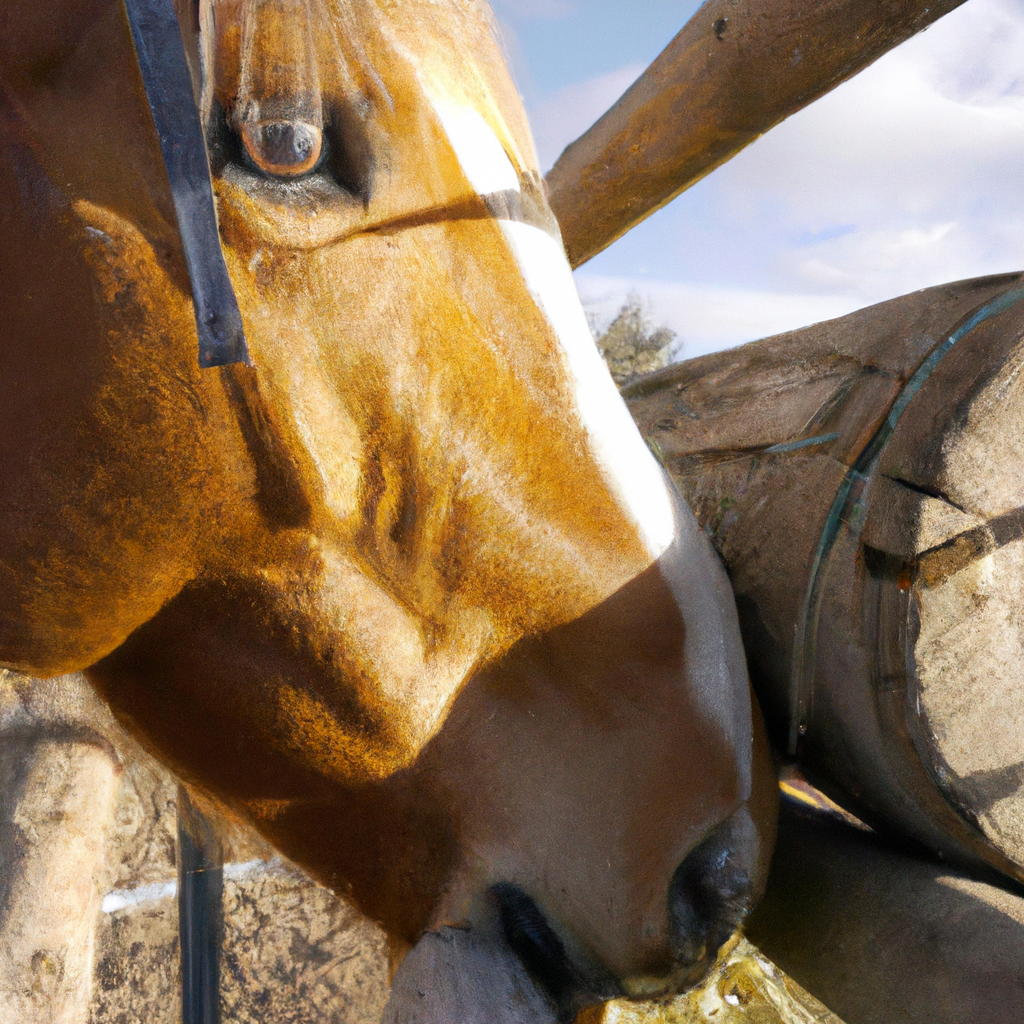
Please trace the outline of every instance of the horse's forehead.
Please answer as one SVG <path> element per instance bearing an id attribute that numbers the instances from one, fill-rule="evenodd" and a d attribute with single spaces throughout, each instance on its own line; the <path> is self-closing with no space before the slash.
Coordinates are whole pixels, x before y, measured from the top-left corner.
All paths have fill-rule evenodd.
<path id="1" fill-rule="evenodd" d="M 394 274 L 395 258 L 392 235 L 428 213 L 440 223 L 460 209 L 476 209 L 477 233 L 461 236 L 460 246 L 489 258 L 468 276 L 519 274 L 523 287 L 497 300 L 491 287 L 485 296 L 463 274 L 444 298 L 449 309 L 464 298 L 474 323 L 504 321 L 505 327 L 463 339 L 462 363 L 503 334 L 530 330 L 515 347 L 534 347 L 534 356 L 512 353 L 513 365 L 529 362 L 564 384 L 565 403 L 573 407 L 593 459 L 620 509 L 638 526 L 648 558 L 662 554 L 674 536 L 674 522 L 660 470 L 640 439 L 594 345 L 554 223 L 544 201 L 532 145 L 518 96 L 509 78 L 485 6 L 466 0 L 260 0 L 264 8 L 280 12 L 281 38 L 293 31 L 297 19 L 308 18 L 312 32 L 286 49 L 268 32 L 264 50 L 250 46 L 241 60 L 287 61 L 304 48 L 315 53 L 325 107 L 331 108 L 332 92 L 363 92 L 382 167 L 363 204 L 341 206 L 336 219 L 329 209 L 318 209 L 314 218 L 303 215 L 303 229 L 318 240 L 360 239 L 358 246 L 324 248 L 323 263 L 351 274 L 356 251 L 367 260 L 368 276 L 376 280 L 379 254 L 387 247 Z M 218 37 L 223 53 L 223 102 L 232 102 L 232 45 L 247 49 L 237 27 L 252 15 L 254 0 L 220 0 Z M 444 263 L 452 258 L 452 250 L 432 236 L 418 235 L 426 249 L 406 254 L 422 279 L 436 249 Z M 506 408 L 522 384 L 510 373 L 491 385 Z M 274 238 L 293 239 L 293 225 L 287 222 Z M 414 304 L 424 309 L 432 297 L 422 288 Z M 222 199 L 236 194 L 230 181 L 222 189 Z M 498 301 L 506 302 L 499 316 L 495 315 Z M 397 362 L 389 348 L 388 364 Z"/>
<path id="2" fill-rule="evenodd" d="M 240 76 L 242 26 L 260 6 L 274 5 L 284 17 L 309 23 L 320 82 L 325 95 L 356 91 L 381 95 L 390 103 L 408 103 L 410 91 L 427 100 L 437 113 L 453 142 L 491 147 L 495 138 L 518 172 L 537 170 L 537 159 L 519 95 L 509 75 L 497 40 L 491 10 L 483 0 L 213 0 L 218 44 L 218 75 L 230 93 Z"/>

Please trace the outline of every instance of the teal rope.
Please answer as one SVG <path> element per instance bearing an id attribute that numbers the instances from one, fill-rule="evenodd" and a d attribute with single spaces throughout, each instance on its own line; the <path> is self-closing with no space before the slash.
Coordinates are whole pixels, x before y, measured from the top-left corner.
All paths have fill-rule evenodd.
<path id="1" fill-rule="evenodd" d="M 791 698 L 795 696 L 795 706 L 791 708 L 788 754 L 795 757 L 800 737 L 805 733 L 812 691 L 816 640 L 822 596 L 822 570 L 826 565 L 839 533 L 841 523 L 845 521 L 859 534 L 863 517 L 860 493 L 881 453 L 910 403 L 950 350 L 982 324 L 1006 311 L 1024 299 L 1024 286 L 1018 286 L 1002 293 L 981 307 L 930 353 L 900 392 L 888 415 L 843 478 L 829 511 L 813 558 L 810 576 L 796 630 L 790 681 Z M 855 488 L 859 491 L 852 515 L 844 515 Z"/>

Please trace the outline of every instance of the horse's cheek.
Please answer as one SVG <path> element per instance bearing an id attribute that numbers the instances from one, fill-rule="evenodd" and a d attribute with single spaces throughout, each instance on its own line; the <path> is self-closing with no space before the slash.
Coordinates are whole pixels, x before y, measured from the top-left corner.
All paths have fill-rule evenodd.
<path id="1" fill-rule="evenodd" d="M 12 422 L 0 446 L 6 489 L 0 500 L 5 528 L 0 543 L 0 569 L 6 578 L 0 602 L 0 660 L 40 675 L 84 668 L 113 649 L 183 586 L 236 510 L 247 483 L 217 472 L 223 448 L 231 446 L 232 429 L 219 432 L 218 445 L 210 444 L 211 425 L 226 417 L 223 396 L 194 370 L 194 331 L 187 296 L 167 264 L 135 228 L 103 209 L 81 202 L 72 207 L 52 205 L 29 246 L 22 245 L 21 289 L 14 289 L 17 306 L 4 346 L 4 403 Z"/>

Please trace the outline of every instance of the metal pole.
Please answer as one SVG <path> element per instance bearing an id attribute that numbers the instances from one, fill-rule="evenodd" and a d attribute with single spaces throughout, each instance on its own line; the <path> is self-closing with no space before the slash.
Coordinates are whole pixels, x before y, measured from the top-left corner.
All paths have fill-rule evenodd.
<path id="1" fill-rule="evenodd" d="M 219 1024 L 219 967 L 223 922 L 222 892 L 223 888 L 223 860 L 221 844 L 210 823 L 191 800 L 184 786 L 180 786 L 178 800 L 178 892 L 182 993 L 182 1024 Z"/>

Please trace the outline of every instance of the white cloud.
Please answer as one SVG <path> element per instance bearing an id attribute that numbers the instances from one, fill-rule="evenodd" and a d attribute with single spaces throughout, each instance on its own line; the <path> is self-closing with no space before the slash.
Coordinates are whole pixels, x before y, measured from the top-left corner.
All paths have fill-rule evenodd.
<path id="1" fill-rule="evenodd" d="M 572 84 L 534 105 L 531 114 L 530 120 L 542 168 L 548 170 L 567 145 L 582 134 L 611 107 L 644 70 L 643 64 L 634 63 L 589 80 Z"/>
<path id="2" fill-rule="evenodd" d="M 966 99 L 952 95 L 952 80 L 936 80 L 937 65 L 928 59 L 929 33 L 909 43 L 779 127 L 719 172 L 719 185 L 739 189 L 751 198 L 774 192 L 791 204 L 801 203 L 811 220 L 830 217 L 838 206 L 858 212 L 895 205 L 912 213 L 933 208 L 941 201 L 968 197 L 984 186 L 1008 198 L 1024 180 L 1024 92 Z M 993 6 L 997 0 L 973 0 L 984 5 Z M 930 34 L 940 38 L 941 23 Z M 965 61 L 977 56 L 967 51 Z"/>
<path id="3" fill-rule="evenodd" d="M 1024 2 L 1020 0 L 972 0 L 847 83 L 782 124 L 587 265 L 577 279 L 588 302 L 620 303 L 632 288 L 651 298 L 653 310 L 688 341 L 687 354 L 792 328 L 941 282 L 1024 268 Z"/>
<path id="4" fill-rule="evenodd" d="M 753 239 L 771 232 L 782 236 L 775 267 L 779 285 L 834 288 L 843 279 L 848 290 L 871 300 L 932 283 L 1024 265 L 1024 5 L 1017 0 L 972 0 L 925 33 L 908 42 L 845 85 L 778 127 L 716 174 L 709 189 L 733 222 L 747 226 Z M 849 228 L 830 232 L 838 224 Z"/>
<path id="5" fill-rule="evenodd" d="M 1021 58 L 1024 41 L 1024 11 L 1019 0 L 973 0 L 970 5 L 930 38 L 920 51 L 920 55 L 926 55 L 926 73 L 939 90 L 955 98 L 977 102 L 998 101 L 1009 95 L 1021 95 L 1024 90 L 1024 69 Z"/>
<path id="6" fill-rule="evenodd" d="M 785 293 L 603 276 L 578 272 L 575 280 L 587 312 L 594 314 L 599 326 L 608 324 L 632 293 L 639 296 L 647 313 L 656 326 L 668 326 L 678 335 L 674 357 L 688 358 L 839 316 L 854 310 L 859 304 L 847 296 L 835 295 Z"/>

